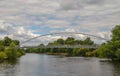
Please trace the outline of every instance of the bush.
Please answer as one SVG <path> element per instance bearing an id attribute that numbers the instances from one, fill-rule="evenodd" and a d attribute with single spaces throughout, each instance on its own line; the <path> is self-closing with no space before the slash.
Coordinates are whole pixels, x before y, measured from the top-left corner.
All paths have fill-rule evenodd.
<path id="1" fill-rule="evenodd" d="M 0 61 L 2 61 L 7 58 L 7 57 L 6 53 L 2 52 L 0 52 Z"/>
<path id="2" fill-rule="evenodd" d="M 8 58 L 8 59 L 13 60 L 17 59 L 17 49 L 15 47 L 14 43 L 12 43 L 11 42 L 10 47 L 8 47 L 5 51 Z"/>
<path id="3" fill-rule="evenodd" d="M 1 45 L 0 46 L 0 52 L 4 51 L 5 50 L 5 46 Z"/>
<path id="4" fill-rule="evenodd" d="M 86 52 L 86 56 L 89 57 L 93 56 L 92 53 L 93 52 Z"/>
<path id="5" fill-rule="evenodd" d="M 116 52 L 116 56 L 119 61 L 120 59 L 120 50 L 119 48 Z"/>
<path id="6" fill-rule="evenodd" d="M 17 52 L 17 57 L 19 57 L 23 55 L 19 52 Z"/>

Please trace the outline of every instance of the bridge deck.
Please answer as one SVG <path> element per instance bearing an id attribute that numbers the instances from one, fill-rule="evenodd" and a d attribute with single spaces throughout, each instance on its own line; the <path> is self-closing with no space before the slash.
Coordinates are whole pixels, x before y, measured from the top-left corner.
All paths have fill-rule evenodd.
<path id="1" fill-rule="evenodd" d="M 50 46 L 24 46 L 19 48 L 98 48 L 100 46 L 96 45 L 52 45 Z"/>

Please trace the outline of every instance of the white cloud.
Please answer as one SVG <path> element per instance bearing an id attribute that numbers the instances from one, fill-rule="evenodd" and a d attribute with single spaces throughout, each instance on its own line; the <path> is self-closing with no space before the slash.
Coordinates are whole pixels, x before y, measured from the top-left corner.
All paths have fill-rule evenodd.
<path id="1" fill-rule="evenodd" d="M 106 38 L 110 38 L 110 30 L 117 24 L 119 24 L 120 17 L 120 1 L 118 0 L 10 0 L 12 1 L 6 0 L 1 0 L 0 3 L 0 20 L 3 20 L 1 21 L 0 22 L 0 34 L 3 36 L 8 35 L 12 37 L 12 38 L 21 39 L 19 40 L 28 39 L 37 36 L 40 34 L 51 32 L 62 32 L 66 31 L 75 32 L 82 32 L 91 34 Z M 36 25 L 41 27 L 39 31 L 38 29 L 37 31 L 40 33 L 36 34 L 33 32 L 37 30 L 35 29 L 29 28 L 31 26 L 36 26 Z M 53 39 L 43 37 L 45 38 L 44 39 L 49 40 L 49 41 Z M 50 29 L 48 28 L 52 28 L 52 30 L 47 31 L 44 29 Z M 65 28 L 62 30 L 57 30 L 57 28 Z M 78 37 L 85 37 L 82 35 L 78 35 L 80 36 L 75 36 Z M 72 24 L 76 23 L 76 25 L 71 26 Z M 54 36 L 55 38 L 55 39 L 60 36 Z M 46 28 L 41 28 L 44 26 L 46 26 Z"/>
<path id="2" fill-rule="evenodd" d="M 9 36 L 10 38 L 17 39 L 21 41 L 22 41 L 27 38 L 27 39 L 32 38 L 39 35 L 32 33 L 32 31 L 30 30 L 28 30 L 21 26 L 19 28 L 18 26 L 16 27 L 13 25 L 9 23 L 3 22 L 5 21 L 0 21 L 0 32 L 1 30 L 0 35 L 1 33 L 0 37 L 1 36 L 5 35 L 3 36 Z M 3 34 L 2 35 L 2 33 L 3 33 Z"/>
<path id="3" fill-rule="evenodd" d="M 9 34 L 9 31 L 12 31 L 13 28 L 12 28 L 12 24 L 9 24 L 5 22 L 3 20 L 0 20 L 0 33 L 6 33 L 6 34 Z M 8 30 L 10 30 L 8 31 Z"/>

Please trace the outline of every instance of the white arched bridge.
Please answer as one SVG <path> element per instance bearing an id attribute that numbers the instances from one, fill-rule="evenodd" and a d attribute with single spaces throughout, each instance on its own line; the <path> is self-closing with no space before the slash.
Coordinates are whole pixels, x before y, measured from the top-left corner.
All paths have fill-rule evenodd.
<path id="1" fill-rule="evenodd" d="M 19 48 L 97 48 L 100 46 L 98 45 L 53 45 L 39 46 L 28 46 L 24 45 L 26 46 L 22 46 Z M 58 33 L 51 33 L 42 35 L 28 39 L 20 43 L 20 45 L 22 45 L 35 39 L 46 36 L 51 35 L 59 35 L 64 34 L 68 35 L 69 34 L 79 34 L 86 35 L 90 37 L 93 37 L 101 40 L 108 41 L 108 39 L 103 38 L 99 36 L 97 36 L 90 34 L 83 33 L 77 32 L 60 32 Z"/>

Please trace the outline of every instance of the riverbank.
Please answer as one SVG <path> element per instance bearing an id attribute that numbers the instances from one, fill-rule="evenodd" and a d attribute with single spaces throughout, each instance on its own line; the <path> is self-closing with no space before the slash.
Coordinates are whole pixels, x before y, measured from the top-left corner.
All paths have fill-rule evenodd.
<path id="1" fill-rule="evenodd" d="M 0 63 L 4 62 L 5 61 L 15 61 L 22 56 L 26 54 L 25 53 L 23 50 L 19 49 L 15 50 L 13 49 L 9 50 L 7 48 L 4 52 L 0 52 Z M 15 51 L 12 51 L 13 50 Z"/>
<path id="2" fill-rule="evenodd" d="M 58 56 L 71 57 L 81 57 L 79 56 L 75 56 L 69 55 L 66 53 L 47 53 L 47 55 L 53 55 Z M 102 62 L 112 62 L 112 59 L 104 58 L 100 58 L 99 61 Z M 90 57 L 88 58 L 92 58 L 94 57 Z M 86 56 L 86 58 L 87 58 L 87 57 Z M 98 57 L 97 56 L 97 58 L 98 58 Z"/>
<path id="3" fill-rule="evenodd" d="M 14 40 L 8 37 L 6 37 L 2 40 L 0 40 L 0 62 L 2 62 L 6 60 L 10 60 L 11 61 L 15 60 L 21 56 L 25 54 L 24 49 L 17 48 L 17 46 L 21 45 L 18 43 L 21 43 L 17 40 Z"/>
<path id="4" fill-rule="evenodd" d="M 99 61 L 102 62 L 112 62 L 112 59 L 104 58 L 100 58 Z"/>
<path id="5" fill-rule="evenodd" d="M 70 56 L 66 53 L 45 53 L 48 55 L 53 55 L 64 56 Z"/>

